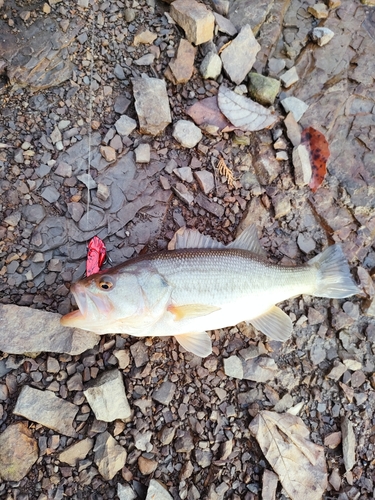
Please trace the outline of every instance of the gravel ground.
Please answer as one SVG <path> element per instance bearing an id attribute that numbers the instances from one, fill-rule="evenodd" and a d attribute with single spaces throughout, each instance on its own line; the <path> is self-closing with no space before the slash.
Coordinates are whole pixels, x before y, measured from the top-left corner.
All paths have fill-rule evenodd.
<path id="1" fill-rule="evenodd" d="M 213 354 L 204 360 L 182 350 L 173 338 L 139 338 L 104 335 L 96 346 L 80 354 L 32 353 L 0 353 L 0 437 L 18 421 L 23 438 L 9 436 L 7 444 L 35 457 L 20 480 L 7 480 L 0 464 L 0 499 L 144 499 L 151 480 L 160 480 L 174 499 L 241 500 L 290 498 L 279 482 L 275 495 L 268 493 L 272 468 L 248 426 L 264 409 L 282 413 L 292 409 L 306 423 L 312 442 L 323 446 L 329 479 L 323 499 L 374 499 L 375 427 L 375 331 L 372 276 L 375 268 L 374 213 L 374 10 L 355 1 L 329 2 L 328 19 L 319 20 L 307 12 L 314 2 L 280 1 L 250 8 L 264 14 L 256 31 L 261 48 L 254 66 L 257 71 L 278 80 L 285 70 L 296 67 L 300 78 L 291 88 L 283 86 L 273 106 L 280 119 L 271 131 L 206 133 L 195 147 L 184 147 L 174 139 L 172 124 L 156 136 L 140 133 L 132 80 L 143 73 L 162 80 L 185 32 L 169 18 L 169 3 L 148 1 L 69 2 L 4 2 L 0 22 L 4 37 L 0 52 L 0 304 L 65 314 L 75 307 L 68 288 L 84 274 L 87 242 L 97 233 L 105 242 L 113 265 L 140 253 L 164 249 L 176 230 L 187 225 L 228 244 L 239 230 L 254 222 L 271 261 L 285 264 L 305 262 L 334 242 L 340 243 L 365 294 L 340 301 L 302 296 L 281 305 L 294 323 L 293 337 L 284 344 L 270 340 L 246 324 L 212 332 Z M 313 126 L 324 132 L 332 148 L 327 178 L 315 194 L 306 186 L 297 186 L 292 161 L 293 141 L 283 121 L 286 113 L 279 101 L 288 96 L 297 97 L 310 105 L 300 122 L 302 127 Z M 15 414 L 22 389 L 26 386 L 52 393 L 75 406 L 76 413 L 71 434 Z M 175 84 L 165 79 L 173 123 L 187 118 L 186 109 L 203 98 L 216 96 L 221 83 L 234 87 L 224 71 L 215 79 L 203 79 L 199 67 L 211 45 L 205 44 L 196 49 L 193 75 L 185 83 Z M 107 422 L 96 418 L 84 391 L 104 374 L 116 370 L 122 374 L 131 416 Z M 336 33 L 325 48 L 311 42 L 310 31 L 320 23 Z M 250 378 L 229 376 L 238 361 L 257 367 Z M 217 51 L 234 37 L 216 29 L 213 41 Z M 234 176 L 233 182 L 217 170 L 222 157 Z M 152 41 L 135 43 L 135 37 L 148 30 L 156 35 Z M 119 126 L 131 127 L 133 122 L 117 123 L 123 114 L 135 121 L 135 128 L 125 133 Z M 227 2 L 216 1 L 206 7 L 222 12 Z M 74 449 L 69 457 L 60 454 L 79 441 L 83 449 Z M 274 154 L 285 150 L 287 160 L 277 161 Z M 50 403 L 45 402 L 39 413 L 47 415 Z M 92 168 L 86 177 L 89 154 Z M 26 42 L 16 42 L 16 33 Z"/>

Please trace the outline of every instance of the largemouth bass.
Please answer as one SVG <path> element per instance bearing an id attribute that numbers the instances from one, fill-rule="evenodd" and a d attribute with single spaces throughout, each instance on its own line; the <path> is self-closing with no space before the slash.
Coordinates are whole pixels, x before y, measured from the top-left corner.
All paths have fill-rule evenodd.
<path id="1" fill-rule="evenodd" d="M 174 249 L 138 257 L 90 276 L 73 285 L 71 289 L 79 309 L 61 317 L 61 323 L 66 326 L 76 327 L 102 334 L 122 333 L 137 336 L 174 336 L 185 349 L 203 358 L 212 352 L 211 338 L 206 331 L 235 325 L 245 320 L 272 339 L 284 341 L 291 336 L 293 327 L 290 317 L 274 304 L 298 295 L 307 294 L 319 297 L 342 298 L 359 293 L 359 289 L 351 277 L 349 267 L 340 246 L 336 245 L 331 246 L 304 265 L 296 266 L 282 266 L 269 263 L 258 240 L 255 227 L 250 225 L 235 241 L 226 246 L 196 231 L 183 228 L 176 233 L 174 240 Z"/>

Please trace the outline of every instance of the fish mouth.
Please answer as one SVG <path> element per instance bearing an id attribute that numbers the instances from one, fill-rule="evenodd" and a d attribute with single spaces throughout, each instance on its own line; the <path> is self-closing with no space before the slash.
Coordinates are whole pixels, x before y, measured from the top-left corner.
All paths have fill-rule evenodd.
<path id="1" fill-rule="evenodd" d="M 79 327 L 83 325 L 88 328 L 89 322 L 93 328 L 106 318 L 107 315 L 113 310 L 113 306 L 108 297 L 98 296 L 88 290 L 79 283 L 72 284 L 71 291 L 79 308 L 65 315 L 60 319 L 60 323 L 64 326 L 73 327 Z"/>

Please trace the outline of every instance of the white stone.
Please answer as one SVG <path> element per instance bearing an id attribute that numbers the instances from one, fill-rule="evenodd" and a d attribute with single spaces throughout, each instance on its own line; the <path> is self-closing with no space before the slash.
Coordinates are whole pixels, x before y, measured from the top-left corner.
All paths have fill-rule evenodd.
<path id="1" fill-rule="evenodd" d="M 295 176 L 295 181 L 296 185 L 301 186 L 307 185 L 310 181 L 312 172 L 309 154 L 305 145 L 301 144 L 293 149 L 293 161 Z"/>
<path id="2" fill-rule="evenodd" d="M 215 79 L 221 74 L 222 66 L 222 62 L 218 54 L 213 52 L 209 52 L 204 58 L 200 66 L 200 72 L 204 79 Z"/>
<path id="3" fill-rule="evenodd" d="M 114 125 L 119 135 L 123 136 L 127 136 L 131 134 L 135 129 L 137 125 L 136 121 L 130 117 L 126 115 L 122 115 L 115 123 Z"/>
<path id="4" fill-rule="evenodd" d="M 318 45 L 322 47 L 323 46 L 327 44 L 333 37 L 334 36 L 334 32 L 328 28 L 322 27 L 317 27 L 313 29 L 312 34 L 312 39 L 317 42 Z"/>
<path id="5" fill-rule="evenodd" d="M 190 148 L 194 148 L 202 138 L 202 133 L 199 127 L 198 127 L 193 123 L 187 120 L 180 120 L 175 123 L 173 130 L 173 136 L 183 147 Z"/>
<path id="6" fill-rule="evenodd" d="M 146 500 L 173 500 L 172 496 L 169 493 L 164 487 L 161 483 L 153 479 L 151 479 L 148 489 L 147 493 Z"/>
<path id="7" fill-rule="evenodd" d="M 125 419 L 129 418 L 131 414 L 131 410 L 125 393 L 125 389 L 121 372 L 117 370 L 106 372 L 91 383 L 90 387 L 83 391 L 85 396 L 97 419 L 107 422 L 111 422 L 117 419 Z"/>
<path id="8" fill-rule="evenodd" d="M 135 153 L 136 163 L 148 163 L 150 162 L 150 158 L 151 150 L 150 145 L 147 143 L 142 143 L 135 149 Z"/>
<path id="9" fill-rule="evenodd" d="M 280 79 L 282 83 L 285 88 L 288 88 L 299 80 L 299 77 L 296 69 L 294 65 L 293 67 L 286 71 L 280 78 Z"/>
<path id="10" fill-rule="evenodd" d="M 119 500 L 134 500 L 138 498 L 137 494 L 134 491 L 130 485 L 123 485 L 119 483 L 118 482 L 117 493 Z"/>
<path id="11" fill-rule="evenodd" d="M 236 356 L 231 356 L 228 358 L 224 359 L 224 371 L 226 375 L 235 378 L 239 379 L 243 379 L 244 374 L 243 365 L 243 364 L 240 358 Z"/>
<path id="12" fill-rule="evenodd" d="M 286 98 L 282 100 L 281 99 L 281 103 L 287 113 L 291 111 L 297 123 L 299 121 L 305 112 L 309 107 L 306 103 L 295 97 L 291 96 Z"/>

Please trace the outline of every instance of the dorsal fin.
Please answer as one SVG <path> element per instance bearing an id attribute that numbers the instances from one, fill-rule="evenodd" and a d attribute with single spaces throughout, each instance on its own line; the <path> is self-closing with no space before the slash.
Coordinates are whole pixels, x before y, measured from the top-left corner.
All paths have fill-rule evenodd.
<path id="1" fill-rule="evenodd" d="M 168 245 L 168 250 L 182 249 L 193 248 L 208 248 L 210 249 L 225 248 L 225 245 L 215 240 L 209 236 L 201 234 L 196 230 L 192 229 L 188 229 L 185 227 L 183 227 L 178 230 L 170 241 Z"/>
<path id="2" fill-rule="evenodd" d="M 259 255 L 263 257 L 268 256 L 264 250 L 261 246 L 258 237 L 256 228 L 254 224 L 253 224 L 248 227 L 232 242 L 226 248 L 239 249 L 246 250 L 251 252 L 254 254 Z"/>

